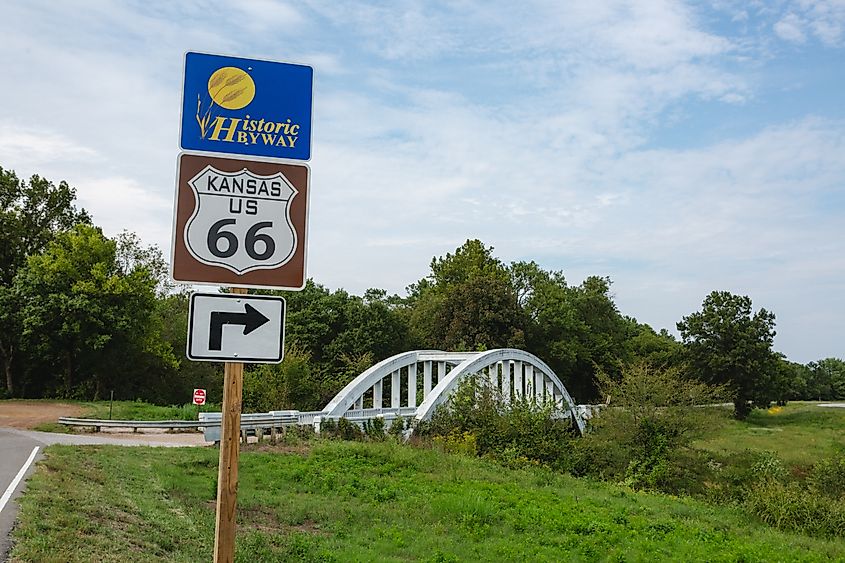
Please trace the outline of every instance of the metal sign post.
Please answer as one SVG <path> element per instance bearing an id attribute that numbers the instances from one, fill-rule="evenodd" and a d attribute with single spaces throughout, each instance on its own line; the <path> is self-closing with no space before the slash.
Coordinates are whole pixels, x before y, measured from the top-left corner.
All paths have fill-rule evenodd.
<path id="1" fill-rule="evenodd" d="M 243 380 L 243 363 L 226 362 L 224 366 L 224 382 L 218 476 L 217 500 L 215 528 L 214 563 L 230 563 L 234 561 L 236 515 L 240 436 L 240 426 Z M 232 288 L 232 294 L 247 294 L 247 290 L 242 288 Z"/>

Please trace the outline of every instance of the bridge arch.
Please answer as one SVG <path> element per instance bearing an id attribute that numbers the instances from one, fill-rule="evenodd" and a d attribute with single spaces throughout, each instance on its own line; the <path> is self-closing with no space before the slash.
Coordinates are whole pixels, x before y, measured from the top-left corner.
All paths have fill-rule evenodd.
<path id="1" fill-rule="evenodd" d="M 542 401 L 552 400 L 563 410 L 572 416 L 580 432 L 584 433 L 585 423 L 576 404 L 558 377 L 547 364 L 532 354 L 518 349 L 496 349 L 482 352 L 446 352 L 434 350 L 420 350 L 401 353 L 381 361 L 363 372 L 341 390 L 326 406 L 320 414 L 324 418 L 371 418 L 376 416 L 413 417 L 418 421 L 428 420 L 439 405 L 443 404 L 465 379 L 476 374 L 486 377 L 492 386 L 501 392 L 505 400 L 526 396 Z M 389 397 L 384 393 L 389 385 L 390 391 Z"/>

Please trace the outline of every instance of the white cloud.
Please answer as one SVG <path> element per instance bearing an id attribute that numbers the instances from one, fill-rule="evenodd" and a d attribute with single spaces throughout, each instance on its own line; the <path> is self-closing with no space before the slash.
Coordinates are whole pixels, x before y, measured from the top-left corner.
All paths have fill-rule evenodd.
<path id="1" fill-rule="evenodd" d="M 47 160 L 64 162 L 71 161 L 82 161 L 89 162 L 103 159 L 101 155 L 92 148 L 80 145 L 72 139 L 57 132 L 41 129 L 23 127 L 0 121 L 0 163 L 13 163 L 24 168 L 33 168 Z"/>
<path id="2" fill-rule="evenodd" d="M 793 13 L 788 13 L 774 25 L 774 29 L 777 35 L 783 39 L 791 42 L 800 44 L 806 42 L 806 36 L 803 30 L 806 24 L 802 19 Z"/>
<path id="3" fill-rule="evenodd" d="M 242 14 L 235 16 L 241 26 L 259 31 L 266 31 L 271 28 L 277 37 L 287 37 L 299 35 L 306 21 L 302 14 L 289 3 L 272 0 L 240 0 L 232 5 L 235 10 Z"/>
<path id="4" fill-rule="evenodd" d="M 168 255 L 170 244 L 172 210 L 173 200 L 131 178 L 117 176 L 97 177 L 80 176 L 71 179 L 72 185 L 77 185 L 77 197 L 79 204 L 91 213 L 96 224 L 102 227 L 107 236 L 114 236 L 124 230 L 129 230 L 140 234 L 143 241 L 148 244 L 156 244 Z"/>
<path id="5" fill-rule="evenodd" d="M 813 35 L 824 44 L 830 47 L 841 47 L 845 38 L 845 3 L 841 0 L 798 0 L 790 4 L 790 9 L 774 26 L 775 33 L 783 39 L 795 43 L 805 43 L 808 34 Z"/>

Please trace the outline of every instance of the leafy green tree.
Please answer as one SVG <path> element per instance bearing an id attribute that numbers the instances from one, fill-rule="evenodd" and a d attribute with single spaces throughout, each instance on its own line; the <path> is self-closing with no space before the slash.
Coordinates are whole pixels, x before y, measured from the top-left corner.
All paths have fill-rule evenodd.
<path id="1" fill-rule="evenodd" d="M 480 240 L 473 239 L 467 241 L 452 254 L 448 253 L 443 258 L 432 258 L 430 279 L 435 287 L 445 289 L 478 278 L 497 278 L 503 281 L 509 281 L 509 272 L 503 263 L 492 255 L 493 247 L 486 247 Z"/>
<path id="2" fill-rule="evenodd" d="M 845 399 L 845 361 L 837 358 L 828 358 L 810 363 L 806 366 L 810 371 L 807 383 L 807 399 L 830 400 Z"/>
<path id="3" fill-rule="evenodd" d="M 568 286 L 561 272 L 545 272 L 535 267 L 521 263 L 515 265 L 523 282 L 516 284 L 521 287 L 526 314 L 531 321 L 527 329 L 529 350 L 545 360 L 555 371 L 578 401 L 586 402 L 599 398 L 597 375 L 599 371 L 618 375 L 624 356 L 624 347 L 627 334 L 626 325 L 610 295 L 610 282 L 609 278 L 589 277 L 579 286 Z"/>
<path id="4" fill-rule="evenodd" d="M 0 357 L 3 367 L 6 392 L 11 395 L 17 393 L 17 377 L 14 365 L 20 346 L 21 320 L 19 307 L 21 298 L 15 294 L 12 284 L 14 277 L 25 264 L 28 257 L 40 253 L 57 233 L 68 230 L 78 223 L 88 223 L 91 219 L 84 210 L 78 211 L 74 206 L 75 190 L 62 181 L 58 186 L 40 176 L 32 176 L 29 181 L 20 180 L 14 172 L 0 168 L 0 239 L 4 240 L 0 248 L 0 323 L 5 328 L 0 333 Z"/>
<path id="5" fill-rule="evenodd" d="M 131 376 L 141 360 L 153 356 L 170 365 L 175 361 L 160 344 L 160 340 L 152 329 L 156 304 L 155 288 L 157 281 L 149 268 L 142 264 L 133 264 L 129 270 L 123 270 L 117 258 L 117 243 L 105 237 L 98 228 L 80 223 L 71 231 L 57 235 L 41 254 L 28 257 L 27 265 L 15 277 L 14 288 L 23 301 L 21 312 L 24 344 L 32 358 L 40 359 L 30 365 L 28 384 L 42 392 L 90 398 L 103 397 L 108 389 L 137 385 Z"/>
<path id="6" fill-rule="evenodd" d="M 757 313 L 752 313 L 752 302 L 749 297 L 735 295 L 725 291 L 714 291 L 705 298 L 701 311 L 689 315 L 677 323 L 685 348 L 686 355 L 691 367 L 699 378 L 707 382 L 726 385 L 730 388 L 737 418 L 744 419 L 751 410 L 750 403 L 760 406 L 767 406 L 770 401 L 777 398 L 777 389 L 775 379 L 777 368 L 777 357 L 772 350 L 775 333 L 775 315 L 762 307 Z"/>
<path id="7" fill-rule="evenodd" d="M 468 240 L 453 253 L 447 253 L 445 257 L 432 259 L 430 275 L 409 287 L 410 328 L 415 344 L 420 347 L 450 350 L 474 350 L 525 345 L 524 331 L 525 319 L 507 267 L 492 255 L 492 247 L 486 247 L 478 240 Z"/>
<path id="8" fill-rule="evenodd" d="M 293 409 L 308 411 L 322 408 L 325 404 L 320 402 L 322 398 L 318 380 L 314 377 L 313 366 L 307 353 L 294 346 L 286 346 L 285 359 L 279 364 L 262 364 L 246 371 L 244 375 L 243 404 L 245 412 L 267 412 L 272 410 Z"/>
<path id="9" fill-rule="evenodd" d="M 175 358 L 172 364 L 159 362 L 157 368 L 147 370 L 137 378 L 142 385 L 130 398 L 143 398 L 153 403 L 166 404 L 181 404 L 189 401 L 194 388 L 207 389 L 207 403 L 222 403 L 223 363 L 191 361 L 185 357 L 188 324 L 189 294 L 187 290 L 158 296 L 152 322 L 152 334 L 159 334 L 159 340 L 167 354 Z M 157 361 L 154 356 L 148 360 Z"/>
<path id="10" fill-rule="evenodd" d="M 680 366 L 683 347 L 665 328 L 656 333 L 648 324 L 639 324 L 635 319 L 627 318 L 628 326 L 628 333 L 625 345 L 627 360 L 632 363 L 642 363 L 659 368 L 671 368 Z"/>
<path id="11" fill-rule="evenodd" d="M 777 364 L 774 377 L 776 393 L 774 397 L 779 405 L 784 405 L 790 400 L 799 400 L 807 398 L 808 387 L 811 377 L 811 371 L 807 366 L 787 360 L 782 354 L 777 353 Z"/>
<path id="12" fill-rule="evenodd" d="M 331 291 L 309 279 L 303 291 L 278 293 L 285 298 L 287 303 L 286 322 L 286 338 L 308 353 L 313 362 L 328 368 L 340 368 L 343 364 L 342 356 L 354 357 L 370 353 L 376 362 L 407 348 L 407 324 L 398 310 L 397 298 L 387 296 L 384 291 L 372 289 L 367 291 L 364 297 L 351 295 L 343 290 Z"/>
<path id="13" fill-rule="evenodd" d="M 432 314 L 432 334 L 429 341 L 435 348 L 453 351 L 466 350 L 480 350 L 510 347 L 521 348 L 525 346 L 523 313 L 518 305 L 515 293 L 507 281 L 494 277 L 477 277 L 454 285 L 445 294 Z"/>

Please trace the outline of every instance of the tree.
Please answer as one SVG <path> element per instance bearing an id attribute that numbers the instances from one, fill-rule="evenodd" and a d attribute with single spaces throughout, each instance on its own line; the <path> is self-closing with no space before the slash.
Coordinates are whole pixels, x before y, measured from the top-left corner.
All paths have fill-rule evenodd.
<path id="1" fill-rule="evenodd" d="M 810 362 L 807 366 L 810 372 L 808 383 L 808 399 L 827 400 L 835 400 L 845 398 L 845 361 L 835 358 L 827 358 L 816 362 Z"/>
<path id="2" fill-rule="evenodd" d="M 578 286 L 568 286 L 561 272 L 545 272 L 518 262 L 511 269 L 518 273 L 527 315 L 531 321 L 527 329 L 529 350 L 545 360 L 554 370 L 578 401 L 587 402 L 599 398 L 597 374 L 601 371 L 618 377 L 625 351 L 626 324 L 613 301 L 610 292 L 611 280 L 591 275 Z"/>
<path id="3" fill-rule="evenodd" d="M 452 350 L 475 350 L 524 345 L 524 317 L 507 267 L 492 254 L 493 247 L 486 247 L 480 240 L 468 240 L 453 253 L 447 253 L 445 257 L 432 259 L 430 275 L 409 287 L 408 304 L 410 308 L 409 320 L 412 337 L 418 347 Z"/>
<path id="4" fill-rule="evenodd" d="M 511 347 L 521 348 L 525 346 L 523 313 L 518 304 L 515 292 L 506 280 L 491 276 L 479 276 L 452 286 L 438 303 L 432 314 L 432 324 L 433 332 L 429 340 L 435 348 L 453 351 L 470 350 L 481 350 Z"/>
<path id="5" fill-rule="evenodd" d="M 175 359 L 162 344 L 153 324 L 156 307 L 156 277 L 144 263 L 123 262 L 124 270 L 117 256 L 117 243 L 105 237 L 98 228 L 80 223 L 71 231 L 56 236 L 42 254 L 31 256 L 15 278 L 13 287 L 22 300 L 21 315 L 24 346 L 32 358 L 27 383 L 39 391 L 38 396 L 47 393 L 90 398 L 102 397 L 107 390 L 120 386 L 138 386 L 135 378 L 151 357 L 166 364 L 175 365 Z"/>
<path id="6" fill-rule="evenodd" d="M 771 351 L 775 334 L 775 315 L 763 308 L 752 314 L 752 302 L 749 297 L 735 295 L 725 291 L 714 291 L 705 298 L 701 311 L 683 318 L 676 326 L 681 333 L 687 359 L 696 376 L 707 382 L 727 385 L 731 392 L 737 418 L 744 419 L 750 411 L 749 401 L 758 406 L 767 406 L 770 401 L 776 398 L 775 378 L 777 369 L 777 356 Z"/>
<path id="7" fill-rule="evenodd" d="M 682 349 L 682 345 L 665 329 L 661 329 L 659 333 L 654 331 L 648 324 L 641 324 L 632 318 L 626 318 L 628 325 L 628 335 L 626 340 L 625 349 L 628 360 L 633 363 L 643 363 L 658 368 L 670 368 L 679 366 Z"/>
<path id="8" fill-rule="evenodd" d="M 62 181 L 58 186 L 36 175 L 32 176 L 28 182 L 18 179 L 14 172 L 5 170 L 0 166 L 0 239 L 4 240 L 0 248 L 0 323 L 5 328 L 0 333 L 0 355 L 3 367 L 6 392 L 11 395 L 16 393 L 16 378 L 13 367 L 20 346 L 19 337 L 21 331 L 20 300 L 12 288 L 12 281 L 29 257 L 40 253 L 55 236 L 79 223 L 90 223 L 90 217 L 84 210 L 78 211 L 74 206 L 75 190 Z"/>

